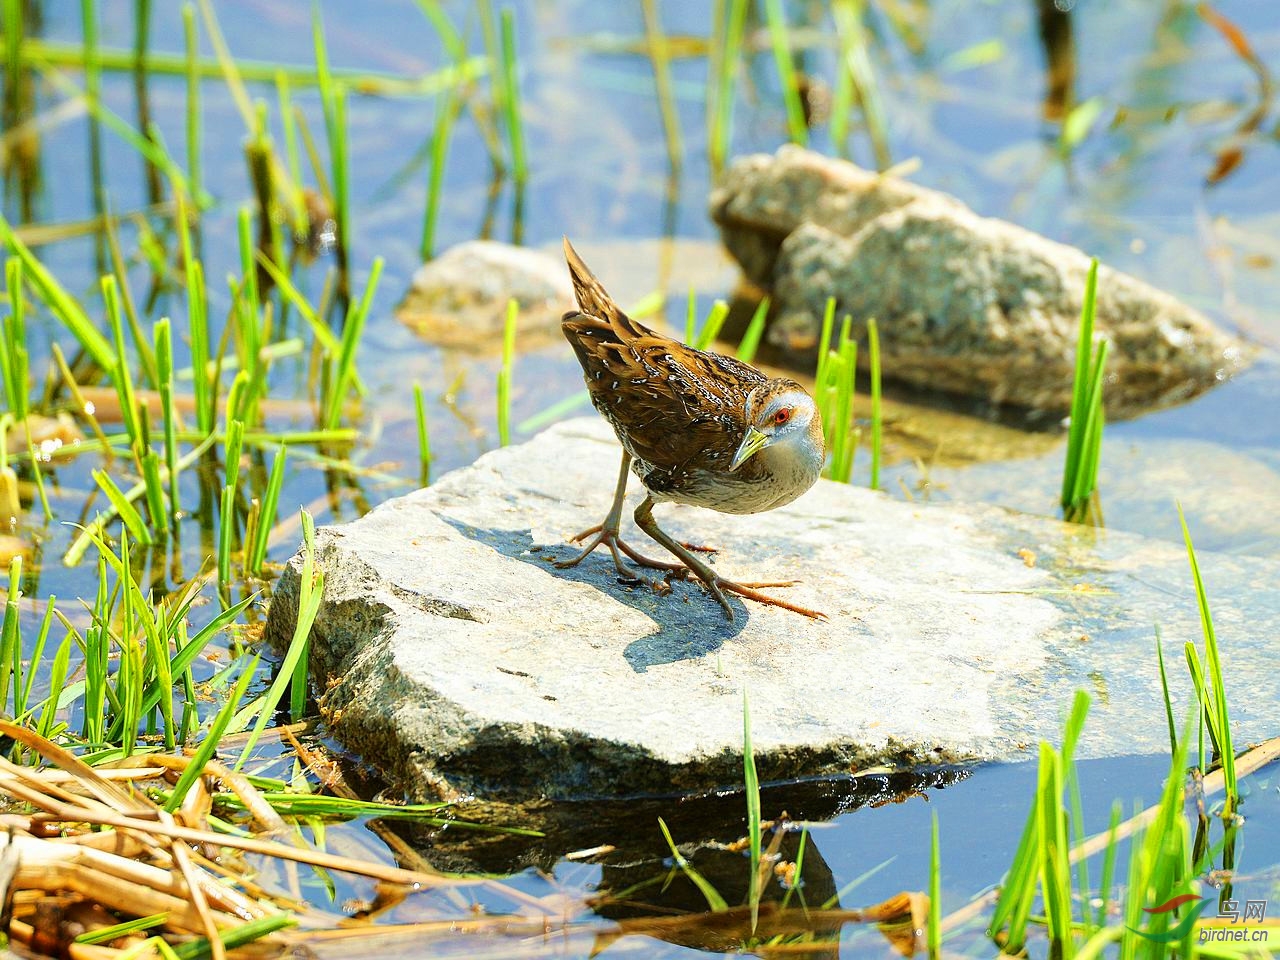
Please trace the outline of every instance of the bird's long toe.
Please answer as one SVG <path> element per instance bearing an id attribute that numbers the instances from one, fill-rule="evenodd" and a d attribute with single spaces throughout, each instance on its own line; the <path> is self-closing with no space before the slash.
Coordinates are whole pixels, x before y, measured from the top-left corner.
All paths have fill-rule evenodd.
<path id="1" fill-rule="evenodd" d="M 609 535 L 608 532 L 597 526 L 594 531 L 598 534 L 586 547 L 572 558 L 555 562 L 554 566 L 560 569 L 572 568 L 579 564 L 602 544 L 607 545 L 612 553 L 616 567 L 621 575 L 630 579 L 638 579 L 638 574 L 623 561 L 615 544 L 616 538 Z M 575 538 L 575 542 L 590 535 L 593 531 L 587 530 L 579 538 Z"/>
<path id="2" fill-rule="evenodd" d="M 597 524 L 586 529 L 571 537 L 569 542 L 576 543 L 580 543 L 588 537 L 602 532 L 604 528 L 604 524 Z M 594 543 L 591 549 L 594 549 Z"/>
<path id="3" fill-rule="evenodd" d="M 599 547 L 603 545 L 609 549 L 619 575 L 629 580 L 639 580 L 643 579 L 633 567 L 624 560 L 623 554 L 640 566 L 680 574 L 688 574 L 688 568 L 682 563 L 656 560 L 646 556 L 633 548 L 620 537 L 617 532 L 600 524 L 583 532 L 573 539 L 575 543 L 595 535 L 583 550 L 570 559 L 557 561 L 553 564 L 558 568 L 564 569 L 576 566 Z"/>
<path id="4" fill-rule="evenodd" d="M 779 587 L 792 585 L 798 581 L 752 584 L 738 583 L 717 577 L 717 587 L 737 595 L 764 604 L 779 607 L 802 615 L 811 619 L 825 621 L 829 618 L 824 613 L 759 592 L 755 587 Z"/>
<path id="5" fill-rule="evenodd" d="M 755 583 L 739 583 L 713 575 L 709 577 L 699 577 L 707 589 L 722 607 L 729 621 L 734 622 L 734 614 L 725 596 L 726 592 L 767 605 L 774 606 L 800 614 L 811 619 L 825 621 L 829 618 L 823 613 L 761 592 L 756 588 L 787 587 L 793 585 L 799 581 L 786 581 Z"/>

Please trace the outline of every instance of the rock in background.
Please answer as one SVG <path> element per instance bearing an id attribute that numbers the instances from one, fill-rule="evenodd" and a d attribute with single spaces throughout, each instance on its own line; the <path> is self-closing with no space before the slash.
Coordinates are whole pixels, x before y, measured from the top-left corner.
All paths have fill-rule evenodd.
<path id="1" fill-rule="evenodd" d="M 517 326 L 522 351 L 549 341 L 567 351 L 559 331 L 562 314 L 577 307 L 559 242 L 544 250 L 516 246 L 494 241 L 479 240 L 460 243 L 417 268 L 410 286 L 395 312 L 399 320 L 428 342 L 473 353 L 500 352 L 508 299 L 515 299 L 519 308 Z M 733 284 L 737 269 L 718 241 L 668 237 L 660 240 L 587 241 L 581 249 L 598 271 L 610 277 L 610 290 L 626 308 L 654 292 L 653 283 L 656 277 L 660 291 L 682 301 L 691 288 L 718 297 Z"/>
<path id="2" fill-rule="evenodd" d="M 518 324 L 519 333 L 555 331 L 562 314 L 574 305 L 573 289 L 563 261 L 542 251 L 481 239 L 459 244 L 419 267 L 413 277 L 411 287 L 395 311 L 398 319 L 429 341 L 448 346 L 495 352 L 500 349 L 508 300 L 515 299 L 519 307 Z"/>
<path id="3" fill-rule="evenodd" d="M 773 295 L 775 315 L 769 341 L 793 351 L 814 349 L 828 297 L 837 298 L 837 318 L 849 313 L 863 342 L 867 318 L 878 319 L 885 376 L 901 382 L 1057 416 L 1069 411 L 1078 325 L 1089 259 L 1084 253 L 1003 221 L 981 217 L 950 196 L 789 145 L 772 155 L 752 155 L 735 161 L 711 196 L 710 209 L 725 242 L 750 281 Z M 1242 366 L 1245 352 L 1240 343 L 1194 309 L 1134 278 L 1103 266 L 1100 270 L 1095 335 L 1111 340 L 1105 401 L 1112 416 L 1126 416 L 1186 399 L 1216 384 Z"/>

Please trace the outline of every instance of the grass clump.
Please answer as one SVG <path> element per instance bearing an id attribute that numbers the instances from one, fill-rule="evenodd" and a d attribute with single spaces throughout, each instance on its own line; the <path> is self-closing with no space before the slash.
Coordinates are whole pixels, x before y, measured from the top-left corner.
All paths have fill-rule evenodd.
<path id="1" fill-rule="evenodd" d="M 1203 725 L 1208 731 L 1213 751 L 1213 761 L 1221 766 L 1226 786 L 1226 809 L 1223 815 L 1229 817 L 1239 802 L 1239 791 L 1235 767 L 1235 755 L 1225 688 L 1224 672 L 1206 590 L 1185 516 L 1179 503 L 1178 513 L 1194 586 L 1205 646 L 1205 654 L 1203 664 L 1194 643 L 1187 641 L 1184 650 L 1199 706 Z M 1203 771 L 1206 767 L 1202 745 L 1198 764 Z"/>
<path id="2" fill-rule="evenodd" d="M 822 421 L 826 446 L 831 455 L 826 475 L 839 482 L 850 483 L 859 433 L 853 417 L 853 403 L 858 347 L 851 333 L 852 319 L 848 315 L 843 318 L 840 334 L 833 350 L 831 345 L 836 305 L 833 297 L 828 299 L 822 323 L 815 388 L 815 398 Z"/>
<path id="3" fill-rule="evenodd" d="M 1091 263 L 1087 279 L 1079 327 L 1068 439 L 1060 502 L 1066 518 L 1079 521 L 1084 519 L 1096 486 L 1105 418 L 1102 393 L 1108 345 L 1108 340 L 1101 340 L 1095 349 L 1093 340 L 1096 300 L 1098 261 L 1094 258 Z"/>
<path id="4" fill-rule="evenodd" d="M 786 111 L 788 130 L 791 140 L 800 145 L 808 145 L 808 127 L 797 72 L 792 58 L 791 39 L 782 0 L 765 0 L 764 7 L 774 59 Z"/>

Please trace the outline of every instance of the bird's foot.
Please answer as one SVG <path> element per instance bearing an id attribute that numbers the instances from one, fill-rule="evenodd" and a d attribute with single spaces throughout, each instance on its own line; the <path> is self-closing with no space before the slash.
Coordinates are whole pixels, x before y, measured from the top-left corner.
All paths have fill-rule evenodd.
<path id="1" fill-rule="evenodd" d="M 824 621 L 828 619 L 824 613 L 759 592 L 759 588 L 789 587 L 799 582 L 794 580 L 789 581 L 741 583 L 731 581 L 714 574 L 709 577 L 698 574 L 699 578 L 721 606 L 731 623 L 734 619 L 734 614 L 725 596 L 726 592 L 767 605 L 776 606 L 802 615 L 812 619 Z"/>
<path id="2" fill-rule="evenodd" d="M 622 558 L 623 553 L 637 564 L 648 568 L 667 571 L 674 574 L 688 574 L 688 568 L 682 563 L 655 560 L 640 553 L 622 540 L 617 530 L 602 524 L 598 524 L 570 538 L 572 542 L 577 543 L 589 537 L 594 537 L 579 554 L 570 559 L 556 562 L 555 566 L 562 569 L 570 568 L 578 564 L 601 545 L 607 546 L 613 557 L 616 568 L 621 576 L 633 580 L 644 579 Z"/>

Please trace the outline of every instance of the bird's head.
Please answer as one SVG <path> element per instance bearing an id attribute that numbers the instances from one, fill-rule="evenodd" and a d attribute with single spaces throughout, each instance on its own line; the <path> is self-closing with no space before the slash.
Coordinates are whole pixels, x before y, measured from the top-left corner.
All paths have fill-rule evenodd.
<path id="1" fill-rule="evenodd" d="M 754 456 L 762 455 L 774 462 L 791 459 L 820 465 L 825 455 L 825 449 L 821 421 L 815 402 L 799 383 L 785 379 L 775 379 L 752 391 L 748 398 L 746 409 L 748 425 L 745 434 L 728 468 L 733 472 Z"/>

